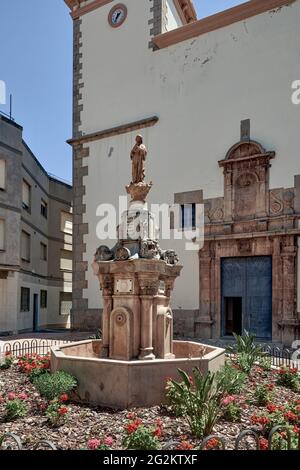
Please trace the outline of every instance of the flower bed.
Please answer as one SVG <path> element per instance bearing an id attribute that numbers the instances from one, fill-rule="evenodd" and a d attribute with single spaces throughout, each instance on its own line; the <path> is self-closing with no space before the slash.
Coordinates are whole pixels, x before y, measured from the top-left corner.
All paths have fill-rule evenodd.
<path id="1" fill-rule="evenodd" d="M 205 436 L 197 437 L 191 434 L 191 429 L 186 418 L 184 408 L 178 408 L 177 415 L 167 406 L 133 410 L 133 412 L 93 408 L 72 403 L 72 393 L 62 393 L 54 399 L 49 400 L 41 396 L 34 384 L 36 377 L 43 373 L 49 373 L 49 359 L 44 357 L 26 355 L 0 371 L 0 437 L 8 432 L 13 432 L 21 438 L 24 449 L 32 449 L 36 443 L 42 439 L 50 440 L 60 449 L 87 449 L 91 450 L 139 448 L 164 448 L 184 450 L 199 449 Z M 268 436 L 272 427 L 277 425 L 288 426 L 291 431 L 292 446 L 296 447 L 300 425 L 300 395 L 297 385 L 298 372 L 294 369 L 266 370 L 254 364 L 249 375 L 243 376 L 244 386 L 242 391 L 238 382 L 234 385 L 239 392 L 225 394 L 219 402 L 220 412 L 212 431 L 213 435 L 222 438 L 227 449 L 233 449 L 236 436 L 242 431 L 250 428 L 258 432 L 260 449 L 264 450 L 268 448 Z M 288 436 L 285 430 L 274 435 L 274 447 L 286 446 Z M 212 450 L 222 448 L 222 443 L 216 438 L 211 438 L 205 443 L 204 450 Z M 189 382 L 192 387 L 194 377 L 188 377 Z M 237 364 L 232 364 L 233 368 L 238 370 Z M 250 447 L 255 445 L 253 439 Z"/>

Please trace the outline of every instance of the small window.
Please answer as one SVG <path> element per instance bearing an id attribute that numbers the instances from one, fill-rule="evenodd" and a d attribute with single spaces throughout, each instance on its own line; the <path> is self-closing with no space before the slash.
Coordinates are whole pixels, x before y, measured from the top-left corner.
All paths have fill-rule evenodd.
<path id="1" fill-rule="evenodd" d="M 5 221 L 2 219 L 0 219 L 0 250 L 4 251 L 5 247 Z"/>
<path id="2" fill-rule="evenodd" d="M 21 237 L 21 256 L 22 260 L 28 262 L 30 261 L 31 243 L 31 238 L 29 234 L 27 232 L 23 231 L 22 230 Z"/>
<path id="3" fill-rule="evenodd" d="M 184 229 L 192 229 L 196 227 L 196 204 L 184 204 L 186 205 L 181 205 L 181 228 Z"/>
<path id="4" fill-rule="evenodd" d="M 72 304 L 72 293 L 62 292 L 60 294 L 60 315 L 69 315 L 71 314 Z"/>
<path id="5" fill-rule="evenodd" d="M 23 179 L 22 194 L 22 208 L 28 211 L 30 210 L 31 202 L 31 186 L 24 180 Z"/>
<path id="6" fill-rule="evenodd" d="M 28 288 L 23 288 L 22 286 L 21 291 L 21 307 L 20 305 L 21 312 L 29 312 L 30 310 L 30 289 Z"/>
<path id="7" fill-rule="evenodd" d="M 72 215 L 73 214 L 62 211 L 61 214 L 61 231 L 64 233 L 72 235 L 73 230 L 72 229 Z"/>
<path id="8" fill-rule="evenodd" d="M 40 293 L 40 308 L 42 309 L 46 309 L 47 307 L 47 291 L 45 290 L 41 290 Z"/>
<path id="9" fill-rule="evenodd" d="M 72 271 L 72 260 L 73 256 L 72 251 L 62 250 L 60 252 L 60 269 L 63 271 Z"/>
<path id="10" fill-rule="evenodd" d="M 5 191 L 6 187 L 6 162 L 4 159 L 0 159 L 0 191 Z"/>
<path id="11" fill-rule="evenodd" d="M 43 243 L 40 243 L 40 256 L 41 260 L 46 261 L 47 261 L 47 245 Z"/>
<path id="12" fill-rule="evenodd" d="M 41 202 L 41 214 L 46 220 L 48 216 L 48 206 L 46 202 L 42 199 Z"/>

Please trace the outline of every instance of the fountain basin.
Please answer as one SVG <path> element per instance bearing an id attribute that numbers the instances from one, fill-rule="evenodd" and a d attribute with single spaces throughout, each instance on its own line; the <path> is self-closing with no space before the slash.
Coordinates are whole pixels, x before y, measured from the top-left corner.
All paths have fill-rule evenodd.
<path id="1" fill-rule="evenodd" d="M 76 394 L 78 401 L 95 405 L 112 408 L 125 409 L 136 407 L 148 407 L 166 403 L 165 390 L 167 378 L 179 379 L 178 369 L 184 369 L 188 374 L 192 373 L 193 368 L 198 367 L 202 373 L 218 371 L 225 361 L 225 350 L 223 349 L 186 341 L 173 341 L 173 349 L 176 359 L 157 359 L 149 361 L 141 360 L 122 361 L 100 358 L 102 346 L 102 340 L 90 340 L 61 346 L 53 347 L 51 351 L 51 371 L 63 370 L 75 376 L 78 381 L 78 388 Z"/>

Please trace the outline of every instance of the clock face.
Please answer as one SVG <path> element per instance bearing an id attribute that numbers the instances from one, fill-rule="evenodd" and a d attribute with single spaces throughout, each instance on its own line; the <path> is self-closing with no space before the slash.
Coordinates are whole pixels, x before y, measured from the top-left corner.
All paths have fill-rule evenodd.
<path id="1" fill-rule="evenodd" d="M 121 4 L 120 5 L 116 5 L 110 12 L 109 17 L 109 22 L 112 27 L 118 27 L 122 25 L 126 19 L 127 15 L 127 9 L 125 5 Z"/>

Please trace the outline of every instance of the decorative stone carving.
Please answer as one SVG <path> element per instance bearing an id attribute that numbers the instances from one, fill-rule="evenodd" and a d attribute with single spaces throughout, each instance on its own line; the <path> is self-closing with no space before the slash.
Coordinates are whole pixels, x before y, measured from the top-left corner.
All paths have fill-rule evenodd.
<path id="1" fill-rule="evenodd" d="M 145 296 L 154 296 L 158 294 L 159 286 L 159 280 L 153 279 L 151 278 L 147 279 L 143 278 L 139 278 L 139 281 L 140 295 Z"/>
<path id="2" fill-rule="evenodd" d="M 135 184 L 132 183 L 128 186 L 126 186 L 126 190 L 129 195 L 131 196 L 132 202 L 135 201 L 140 201 L 145 202 L 147 196 L 152 187 L 152 183 L 148 183 L 143 182 Z"/>
<path id="3" fill-rule="evenodd" d="M 112 359 L 129 361 L 132 356 L 132 346 L 133 342 L 132 333 L 133 335 L 132 320 L 133 318 L 132 313 L 129 308 L 121 307 L 117 307 L 112 311 L 110 321 L 110 333 L 109 356 Z"/>
<path id="4" fill-rule="evenodd" d="M 145 240 L 141 242 L 140 256 L 141 258 L 150 259 L 160 259 L 160 253 L 161 251 L 158 242 L 154 240 Z"/>
<path id="5" fill-rule="evenodd" d="M 167 264 L 172 265 L 176 265 L 179 263 L 179 259 L 178 256 L 174 250 L 167 250 L 163 252 L 162 251 L 161 259 L 165 261 Z"/>
<path id="6" fill-rule="evenodd" d="M 122 246 L 116 249 L 115 259 L 118 261 L 125 261 L 129 259 L 130 257 L 130 252 L 128 248 Z"/>
<path id="7" fill-rule="evenodd" d="M 100 285 L 104 296 L 111 296 L 113 292 L 113 278 L 111 275 L 107 274 L 103 274 L 101 275 L 100 276 Z"/>
<path id="8" fill-rule="evenodd" d="M 113 253 L 110 249 L 109 247 L 102 245 L 97 250 L 95 256 L 95 260 L 96 262 L 101 261 L 109 261 L 113 259 Z"/>
<path id="9" fill-rule="evenodd" d="M 284 206 L 281 195 L 282 191 L 283 190 L 277 190 L 275 189 L 270 191 L 270 213 L 275 215 L 279 214 L 283 212 Z"/>

